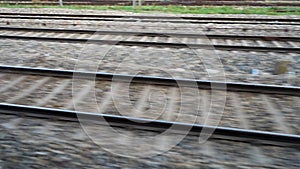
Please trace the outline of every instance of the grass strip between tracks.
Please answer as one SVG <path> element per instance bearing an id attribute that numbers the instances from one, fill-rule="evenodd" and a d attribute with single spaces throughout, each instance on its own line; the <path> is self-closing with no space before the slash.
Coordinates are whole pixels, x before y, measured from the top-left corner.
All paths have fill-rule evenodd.
<path id="1" fill-rule="evenodd" d="M 300 15 L 300 7 L 259 7 L 241 6 L 235 7 L 237 6 L 175 6 L 171 5 L 167 6 L 144 6 L 140 9 L 134 10 L 132 6 L 102 6 L 80 5 L 67 5 L 62 7 L 53 5 L 48 6 L 40 5 L 16 5 L 0 4 L 0 7 L 5 8 L 56 8 L 71 9 L 80 10 L 84 9 L 95 10 L 114 10 L 134 12 L 140 13 L 147 12 L 161 12 L 165 13 L 188 14 L 252 14 L 275 15 Z"/>

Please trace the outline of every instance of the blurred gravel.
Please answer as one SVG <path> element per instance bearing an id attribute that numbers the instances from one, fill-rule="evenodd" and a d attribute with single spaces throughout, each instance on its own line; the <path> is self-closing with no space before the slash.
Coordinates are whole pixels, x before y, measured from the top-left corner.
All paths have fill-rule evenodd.
<path id="1" fill-rule="evenodd" d="M 87 136 L 78 123 L 72 122 L 62 122 L 44 119 L 40 119 L 0 114 L 0 120 L 1 142 L 0 147 L 1 151 L 0 158 L 0 166 L 3 168 L 192 168 L 210 168 L 214 169 L 221 168 L 287 168 L 296 169 L 300 167 L 299 158 L 299 149 L 296 147 L 293 148 L 270 146 L 255 145 L 222 140 L 213 140 L 209 141 L 204 144 L 199 144 L 197 137 L 190 136 L 185 138 L 184 140 L 167 152 L 161 155 L 148 158 L 135 158 L 121 157 L 104 150 Z M 133 136 L 141 135 L 148 136 L 156 133 L 123 129 L 118 129 L 118 132 L 129 135 L 129 133 Z M 104 140 L 112 140 L 114 136 L 109 133 L 101 133 Z M 123 146 L 118 147 L 125 150 L 123 152 L 130 151 L 130 147 Z M 101 128 L 101 126 L 96 127 Z"/>

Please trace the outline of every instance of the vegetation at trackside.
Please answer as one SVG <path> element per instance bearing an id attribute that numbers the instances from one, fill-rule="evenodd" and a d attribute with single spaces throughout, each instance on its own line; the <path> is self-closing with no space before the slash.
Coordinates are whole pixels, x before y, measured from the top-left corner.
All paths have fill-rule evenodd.
<path id="1" fill-rule="evenodd" d="M 0 7 L 13 8 L 56 8 L 73 9 L 80 10 L 84 9 L 97 10 L 114 10 L 134 12 L 141 12 L 145 13 L 145 12 L 149 13 L 154 12 L 173 13 L 178 14 L 253 14 L 276 15 L 300 15 L 300 7 L 251 7 L 247 6 L 241 7 L 242 6 L 237 7 L 231 6 L 171 6 L 173 5 L 165 6 L 144 6 L 140 9 L 134 10 L 132 6 L 99 6 L 77 5 L 67 5 L 62 7 L 58 6 L 54 6 L 32 5 L 12 5 L 0 4 Z"/>

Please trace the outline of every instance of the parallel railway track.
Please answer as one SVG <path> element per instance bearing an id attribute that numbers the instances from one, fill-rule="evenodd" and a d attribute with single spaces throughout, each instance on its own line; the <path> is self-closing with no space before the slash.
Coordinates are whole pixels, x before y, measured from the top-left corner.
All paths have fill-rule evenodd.
<path id="1" fill-rule="evenodd" d="M 59 93 L 70 90 L 67 86 L 73 76 L 73 72 L 78 77 L 84 79 L 92 76 L 96 76 L 96 82 L 105 82 L 99 85 L 103 87 L 109 85 L 104 81 L 111 81 L 113 77 L 120 79 L 119 83 L 122 84 L 122 81 L 132 78 L 132 84 L 142 84 L 143 88 L 141 92 L 145 94 L 145 85 L 160 88 L 164 86 L 173 90 L 177 87 L 177 83 L 182 84 L 187 87 L 190 87 L 192 83 L 197 83 L 200 90 L 210 90 L 211 85 L 216 85 L 220 82 L 201 81 L 197 81 L 181 79 L 173 79 L 154 77 L 122 75 L 116 75 L 104 73 L 80 72 L 20 67 L 2 66 L 0 68 L 2 82 L 3 86 L 0 88 L 2 100 L 0 106 L 0 112 L 3 114 L 14 114 L 22 116 L 27 116 L 66 120 L 77 121 L 77 114 L 87 120 L 93 120 L 103 118 L 113 126 L 128 128 L 127 127 L 144 130 L 157 131 L 161 132 L 167 129 L 172 125 L 182 128 L 191 127 L 190 134 L 197 135 L 204 128 L 216 129 L 214 133 L 214 138 L 219 138 L 245 142 L 254 142 L 266 144 L 285 146 L 290 145 L 294 146 L 300 144 L 300 139 L 299 132 L 296 131 L 300 126 L 297 126 L 298 115 L 290 112 L 286 114 L 273 109 L 271 105 L 277 104 L 271 99 L 276 99 L 280 102 L 286 99 L 299 99 L 300 87 L 288 87 L 269 85 L 248 84 L 238 83 L 226 83 L 228 92 L 236 92 L 228 95 L 232 102 L 232 97 L 237 97 L 242 100 L 246 99 L 244 95 L 254 94 L 259 98 L 265 98 L 263 103 L 266 108 L 265 112 L 256 112 L 268 118 L 273 122 L 263 122 L 255 120 L 251 122 L 256 113 L 252 112 L 244 112 L 242 104 L 236 107 L 233 113 L 237 113 L 240 119 L 238 119 L 239 127 L 226 125 L 226 120 L 234 117 L 226 112 L 226 108 L 224 114 L 225 118 L 221 120 L 221 127 L 211 126 L 204 126 L 199 124 L 189 124 L 189 120 L 185 120 L 177 122 L 169 119 L 164 114 L 161 118 L 156 119 L 150 115 L 147 117 L 137 117 L 129 112 L 127 116 L 121 116 L 112 110 L 106 110 L 102 106 L 102 113 L 90 111 L 90 113 L 72 111 L 72 103 L 62 109 L 54 103 L 50 101 Z M 89 92 L 85 89 L 81 89 L 80 93 L 80 97 L 74 97 L 75 101 L 86 100 Z M 61 81 L 61 84 L 53 88 L 49 81 L 53 82 Z M 29 98 L 34 98 L 42 104 L 36 104 L 32 101 L 26 100 Z M 137 100 L 136 103 L 142 104 L 142 107 L 148 104 Z M 254 100 L 246 105 L 256 104 Z M 273 125 L 273 129 L 268 129 L 268 125 Z M 18 89 L 17 85 L 23 86 L 23 89 Z M 261 126 L 261 128 L 252 127 L 256 125 Z M 295 123 L 290 121 L 293 116 Z M 41 107 L 35 107 L 31 105 L 43 106 Z M 103 102 L 110 98 L 104 98 Z M 286 119 L 290 123 L 284 123 Z M 291 130 L 291 126 L 297 127 Z M 233 105 L 238 104 L 235 100 Z M 137 87 L 134 92 L 139 91 Z M 43 94 L 41 89 L 45 89 Z M 9 97 L 5 95 L 9 92 Z M 174 116 L 173 111 L 170 116 Z M 277 133 L 280 131 L 285 134 Z M 92 110 L 87 107 L 86 110 Z M 196 117 L 186 118 L 193 119 Z M 10 93 L 9 89 L 13 89 Z M 58 100 L 54 102 L 62 102 Z M 228 120 L 228 124 L 232 123 Z M 7 78 L 11 80 L 6 81 Z M 22 82 L 28 80 L 29 82 Z"/>
<path id="2" fill-rule="evenodd" d="M 247 83 L 241 83 L 229 82 L 225 83 L 214 81 L 195 80 L 183 79 L 176 79 L 160 77 L 150 76 L 142 76 L 122 75 L 107 73 L 96 73 L 81 71 L 60 70 L 56 69 L 35 68 L 15 66 L 10 66 L 0 65 L 0 72 L 13 73 L 19 74 L 18 73 L 31 75 L 48 76 L 68 78 L 72 78 L 75 73 L 79 77 L 83 79 L 90 79 L 90 77 L 95 76 L 96 79 L 102 80 L 106 80 L 111 81 L 113 77 L 127 81 L 128 79 L 132 79 L 132 83 L 139 83 L 157 85 L 164 85 L 177 87 L 178 82 L 186 87 L 190 87 L 196 83 L 200 89 L 210 89 L 212 85 L 216 86 L 220 86 L 220 90 L 224 90 L 222 86 L 226 86 L 226 91 L 243 92 L 261 93 L 270 94 L 279 94 L 295 96 L 300 96 L 300 87 L 292 86 L 266 85 L 255 84 Z"/>
<path id="3" fill-rule="evenodd" d="M 9 20 L 5 19 L 0 22 L 1 26 L 7 27 L 9 25 L 18 27 L 20 24 L 27 27 L 54 28 L 73 29 L 71 28 L 79 29 L 77 28 L 84 29 L 106 29 L 110 30 L 115 29 L 119 30 L 121 25 L 128 30 L 154 30 L 152 29 L 164 31 L 166 30 L 162 29 L 166 26 L 165 23 L 158 23 L 154 24 L 148 23 L 141 23 L 137 22 L 133 23 L 127 23 L 125 24 L 121 22 L 108 22 L 104 24 L 100 24 L 96 22 L 91 23 L 83 21 L 68 22 L 64 22 L 45 20 L 39 21 L 41 20 Z M 220 26 L 212 24 L 200 25 L 193 24 L 193 25 L 189 27 L 195 29 L 195 31 L 207 34 L 223 34 L 225 33 L 233 35 L 261 35 L 263 36 L 268 35 L 273 36 L 272 32 L 279 35 L 284 34 L 289 34 L 289 36 L 294 36 L 298 34 L 300 30 L 296 27 L 292 25 L 288 26 L 277 27 L 267 26 L 261 27 L 253 26 L 249 27 L 248 25 L 233 25 L 229 24 L 225 26 L 226 25 L 220 25 Z M 169 25 L 167 22 L 169 30 L 186 30 L 185 24 L 177 24 Z"/>
<path id="4" fill-rule="evenodd" d="M 117 85 L 118 94 L 122 95 L 121 89 L 124 81 L 132 78 L 130 100 L 122 101 L 128 105 L 128 109 L 124 109 L 126 112 L 126 117 L 142 118 L 150 120 L 159 120 L 184 123 L 190 123 L 197 119 L 196 123 L 201 124 L 200 116 L 196 112 L 192 112 L 188 109 L 179 116 L 183 119 L 176 119 L 178 116 L 177 107 L 181 100 L 177 100 L 176 96 L 180 94 L 177 88 L 177 83 L 188 88 L 197 83 L 202 98 L 191 98 L 188 104 L 194 104 L 195 101 L 201 100 L 203 108 L 200 114 L 202 114 L 209 110 L 206 103 L 210 102 L 210 91 L 211 86 L 220 86 L 220 88 L 216 87 L 213 89 L 223 91 L 223 84 L 219 82 L 201 81 L 197 81 L 182 79 L 172 79 L 155 77 L 139 76 L 135 77 L 127 75 L 116 75 L 104 73 L 80 72 L 58 70 L 5 66 L 1 66 L 1 79 L 3 86 L 0 88 L 3 112 L 7 112 L 11 109 L 15 114 L 18 110 L 18 106 L 6 104 L 18 104 L 32 106 L 38 106 L 66 110 L 72 113 L 63 116 L 69 116 L 74 118 L 74 112 L 70 111 L 74 109 L 73 102 L 83 107 L 77 111 L 84 109 L 87 112 L 93 112 L 95 116 L 105 114 L 114 121 L 119 119 L 123 123 L 129 124 L 125 119 L 120 118 L 120 114 L 112 102 L 110 88 L 112 78 L 118 78 Z M 221 135 L 227 132 L 236 133 L 240 133 L 243 137 L 247 137 L 247 131 L 243 132 L 239 129 L 285 133 L 287 138 L 283 135 L 278 135 L 273 137 L 271 133 L 259 133 L 256 137 L 255 131 L 250 131 L 249 137 L 264 139 L 276 139 L 272 141 L 283 139 L 283 142 L 290 140 L 289 135 L 299 144 L 299 126 L 298 122 L 299 118 L 297 113 L 299 107 L 300 87 L 288 87 L 269 85 L 248 84 L 238 83 L 226 83 L 228 93 L 227 98 L 229 102 L 226 105 L 220 124 L 221 127 L 219 131 Z M 168 104 L 172 111 L 167 110 L 161 114 L 157 114 L 160 110 L 155 107 L 161 105 L 161 98 L 151 102 L 144 100 L 142 96 L 147 96 L 152 91 L 159 91 L 165 93 L 170 99 Z M 87 80 L 94 76 L 96 77 L 96 96 L 99 102 L 101 108 L 100 112 L 95 109 L 96 105 L 92 101 L 90 97 L 92 93 L 93 89 L 91 81 Z M 136 115 L 130 108 L 129 104 L 134 104 L 139 108 L 141 112 L 149 108 L 149 104 L 154 106 L 154 111 L 149 112 Z M 83 86 L 80 88 L 72 87 L 71 79 L 74 72 L 82 81 Z M 44 112 L 32 107 L 20 107 L 20 111 L 31 111 L 38 114 Z M 74 96 L 72 101 L 72 90 L 78 91 Z M 165 127 L 171 123 L 163 122 L 161 125 Z M 52 110 L 44 110 L 51 116 Z M 195 127 L 195 131 L 201 129 L 201 125 Z M 62 110 L 53 110 L 56 115 Z M 153 126 L 150 122 L 150 127 L 157 127 L 155 121 Z M 226 127 L 231 128 L 227 131 Z M 266 136 L 270 134 L 270 138 Z M 236 130 L 232 128 L 239 128 Z"/>
<path id="5" fill-rule="evenodd" d="M 228 17 L 213 17 L 183 16 L 179 17 L 169 16 L 157 16 L 135 15 L 128 16 L 124 15 L 100 15 L 92 14 L 94 15 L 82 14 L 57 14 L 35 13 L 0 13 L 0 18 L 7 19 L 28 19 L 51 20 L 75 20 L 82 21 L 107 21 L 130 22 L 157 22 L 162 23 L 166 22 L 171 23 L 181 23 L 204 24 L 208 23 L 219 24 L 257 24 L 280 25 L 293 25 L 295 26 L 300 25 L 299 19 L 295 18 L 250 18 Z"/>
<path id="6" fill-rule="evenodd" d="M 87 120 L 94 121 L 98 120 L 96 123 L 104 125 L 106 124 L 102 122 L 103 118 L 110 126 L 114 127 L 118 127 L 136 129 L 148 131 L 155 131 L 162 132 L 168 129 L 172 126 L 175 126 L 177 130 L 172 132 L 180 134 L 180 129 L 192 128 L 189 133 L 191 135 L 198 135 L 204 128 L 209 129 L 214 129 L 213 139 L 214 138 L 245 142 L 260 144 L 283 146 L 290 146 L 292 147 L 300 145 L 300 136 L 298 135 L 276 133 L 270 132 L 266 132 L 251 130 L 247 130 L 232 128 L 221 127 L 211 126 L 206 126 L 194 124 L 179 123 L 157 120 L 149 120 L 141 118 L 135 118 L 119 116 L 103 114 L 98 114 L 86 112 L 82 112 L 66 110 L 55 109 L 39 107 L 18 105 L 10 104 L 0 103 L 0 114 L 11 114 L 20 116 L 24 117 L 25 116 L 41 118 L 45 118 L 56 119 L 66 121 L 78 121 L 78 116 L 80 116 L 81 120 Z"/>
<path id="7" fill-rule="evenodd" d="M 195 48 L 202 49 L 200 48 L 223 50 L 228 50 L 261 51 L 283 52 L 298 53 L 300 52 L 299 43 L 299 37 L 286 37 L 264 36 L 244 36 L 222 35 L 209 35 L 203 36 L 195 34 L 181 33 L 166 33 L 134 32 L 108 31 L 80 30 L 52 29 L 22 28 L 18 28 L 0 27 L 0 38 L 17 39 L 31 40 L 52 41 L 79 43 L 87 43 L 110 44 L 130 46 L 152 46 L 159 47 L 182 48 Z M 210 41 L 207 40 L 208 37 Z"/>
<path id="8" fill-rule="evenodd" d="M 73 29 L 57 29 L 37 28 L 15 27 L 0 27 L 0 31 L 18 31 L 39 32 L 43 32 L 48 33 L 46 32 L 63 33 L 85 34 L 94 35 L 92 34 L 109 35 L 132 35 L 153 37 L 158 36 L 166 36 L 182 38 L 197 38 L 202 35 L 201 34 L 191 33 L 168 33 L 170 32 L 162 33 L 147 32 L 137 31 L 126 31 L 128 32 L 120 31 L 107 31 L 95 30 Z M 300 38 L 298 37 L 275 36 L 249 36 L 227 35 L 219 35 L 209 34 L 204 36 L 208 37 L 206 38 L 213 39 L 230 39 L 251 40 L 265 40 L 269 41 L 273 40 L 282 41 L 287 41 L 300 42 Z"/>

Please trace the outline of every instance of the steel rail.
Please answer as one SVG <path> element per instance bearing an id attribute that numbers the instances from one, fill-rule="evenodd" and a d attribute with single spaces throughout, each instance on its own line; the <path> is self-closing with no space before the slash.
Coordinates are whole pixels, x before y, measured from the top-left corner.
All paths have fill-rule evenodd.
<path id="1" fill-rule="evenodd" d="M 201 80 L 195 80 L 179 78 L 175 79 L 171 78 L 151 76 L 139 76 L 118 74 L 97 72 L 76 71 L 66 70 L 62 70 L 42 68 L 35 68 L 16 66 L 10 66 L 0 65 L 0 72 L 20 74 L 27 74 L 32 75 L 47 76 L 69 78 L 84 79 L 95 80 L 93 79 L 100 80 L 113 81 L 126 82 L 137 83 L 158 85 L 173 86 L 178 86 L 193 87 L 197 86 L 199 89 L 212 90 L 210 89 L 216 90 L 238 92 L 262 93 L 265 94 L 276 94 L 294 96 L 300 96 L 300 87 L 294 86 L 265 85 L 261 84 L 246 83 L 224 82 L 213 81 Z"/>
<path id="2" fill-rule="evenodd" d="M 300 22 L 299 18 L 251 18 L 231 17 L 217 17 L 197 16 L 182 16 L 178 17 L 174 16 L 159 16 L 139 15 L 129 15 L 131 16 L 125 15 L 106 15 L 100 14 L 102 15 L 92 14 L 66 14 L 36 13 L 8 13 L 0 12 L 0 15 L 4 15 L 31 16 L 47 16 L 66 17 L 86 17 L 105 18 L 129 18 L 148 19 L 176 19 L 181 18 L 179 19 L 196 20 L 218 20 L 243 21 L 257 21 L 284 22 Z"/>
<path id="3" fill-rule="evenodd" d="M 22 31 L 43 32 L 47 32 L 64 33 L 68 33 L 81 34 L 81 33 L 93 35 L 95 34 L 97 35 L 101 34 L 106 35 L 110 34 L 111 35 L 129 35 L 144 36 L 148 36 L 152 37 L 154 36 L 175 37 L 189 37 L 193 38 L 206 37 L 210 39 L 230 39 L 257 40 L 274 41 L 272 40 L 281 41 L 291 41 L 300 42 L 300 37 L 282 36 L 262 36 L 242 35 L 244 36 L 238 35 L 234 35 L 212 34 L 207 34 L 186 33 L 182 33 L 156 32 L 158 33 L 152 32 L 130 31 L 109 31 L 81 29 L 62 29 L 44 28 L 40 28 L 18 27 L 1 27 L 0 25 L 0 32 L 1 30 L 14 31 Z"/>
<path id="4" fill-rule="evenodd" d="M 300 48 L 298 47 L 281 47 L 259 46 L 249 46 L 231 45 L 201 44 L 181 43 L 159 42 L 153 42 L 131 41 L 126 41 L 120 40 L 122 41 L 114 40 L 98 40 L 87 38 L 69 38 L 47 37 L 24 36 L 21 35 L 0 35 L 0 39 L 5 39 L 28 40 L 32 40 L 45 41 L 56 42 L 79 43 L 83 43 L 98 44 L 103 45 L 101 44 L 113 45 L 134 46 L 153 47 L 166 48 L 164 47 L 175 48 L 186 48 L 197 49 L 218 50 L 241 51 L 255 51 L 270 52 L 291 53 L 300 53 Z"/>
<path id="5" fill-rule="evenodd" d="M 252 143 L 253 144 L 262 144 L 282 146 L 299 146 L 300 142 L 300 136 L 298 135 L 278 133 L 261 131 L 253 130 L 247 130 L 243 129 L 222 127 L 212 126 L 207 126 L 196 124 L 183 123 L 166 121 L 158 120 L 153 120 L 141 118 L 136 118 L 125 116 L 120 116 L 87 112 L 82 112 L 58 109 L 38 107 L 3 103 L 0 103 L 0 113 L 2 114 L 17 115 L 22 117 L 26 116 L 38 118 L 48 118 L 57 120 L 70 121 L 80 122 L 81 121 L 91 121 L 96 124 L 103 125 L 109 125 L 113 127 L 119 127 L 133 129 L 137 129 L 149 131 L 162 132 L 168 130 L 172 133 L 176 133 L 178 134 L 188 132 L 187 134 L 199 136 L 200 132 L 204 132 L 203 128 L 210 130 L 214 130 L 212 138 L 229 140 Z"/>

